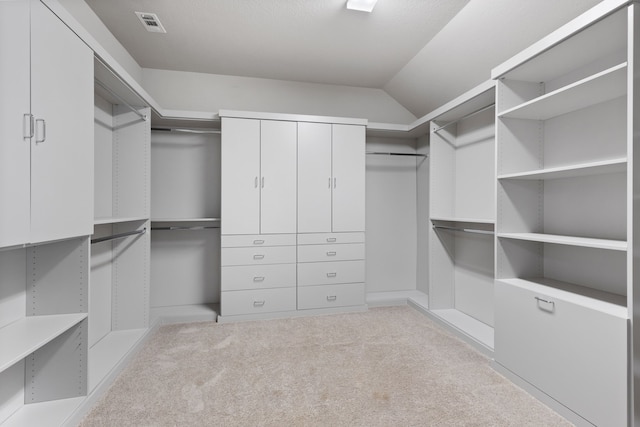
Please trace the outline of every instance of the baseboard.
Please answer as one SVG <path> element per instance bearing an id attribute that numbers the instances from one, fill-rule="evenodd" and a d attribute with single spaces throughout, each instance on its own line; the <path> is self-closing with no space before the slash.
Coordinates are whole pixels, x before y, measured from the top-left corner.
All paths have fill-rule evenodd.
<path id="1" fill-rule="evenodd" d="M 288 311 L 268 313 L 252 314 L 246 315 L 218 316 L 218 323 L 229 323 L 247 321 L 265 320 L 306 317 L 324 315 L 367 311 L 369 306 L 365 305 L 352 306 L 329 308 Z"/>

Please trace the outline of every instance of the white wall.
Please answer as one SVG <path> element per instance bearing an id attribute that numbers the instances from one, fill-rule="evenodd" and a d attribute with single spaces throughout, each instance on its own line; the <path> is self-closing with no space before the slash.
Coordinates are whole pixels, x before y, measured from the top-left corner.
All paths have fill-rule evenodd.
<path id="1" fill-rule="evenodd" d="M 403 291 L 416 289 L 417 232 L 416 219 L 416 165 L 421 162 L 421 158 L 404 156 L 367 155 L 366 162 L 366 270 L 367 292 Z M 401 152 L 415 153 L 415 140 L 367 137 L 366 151 Z"/>
<path id="2" fill-rule="evenodd" d="M 384 86 L 384 90 L 418 117 L 422 116 L 490 78 L 490 70 L 600 2 L 595 0 L 486 0 L 482 1 L 471 1 L 408 63 Z"/>
<path id="3" fill-rule="evenodd" d="M 410 123 L 417 118 L 382 90 L 374 89 L 243 77 L 150 69 L 143 69 L 143 85 L 153 98 L 165 108 L 180 110 L 211 111 L 215 112 L 222 109 L 332 116 L 364 118 L 377 122 Z"/>

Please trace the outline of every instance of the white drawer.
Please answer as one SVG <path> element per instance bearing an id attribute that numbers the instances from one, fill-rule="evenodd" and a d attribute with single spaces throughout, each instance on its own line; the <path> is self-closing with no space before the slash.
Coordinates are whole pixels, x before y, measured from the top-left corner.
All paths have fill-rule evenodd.
<path id="1" fill-rule="evenodd" d="M 558 298 L 538 291 L 545 290 L 542 286 L 533 290 L 496 281 L 495 346 L 495 360 L 595 425 L 627 425 L 627 319 Z"/>
<path id="2" fill-rule="evenodd" d="M 358 261 L 319 262 L 315 263 L 304 263 L 298 264 L 298 286 L 304 286 L 329 284 L 352 283 L 365 282 L 365 262 L 361 260 Z"/>
<path id="3" fill-rule="evenodd" d="M 296 288 L 276 288 L 274 289 L 248 290 L 238 291 L 227 291 L 221 293 L 221 315 L 226 316 L 267 313 L 287 311 L 296 311 Z"/>
<path id="4" fill-rule="evenodd" d="M 316 262 L 333 261 L 356 260 L 364 260 L 365 250 L 365 244 L 335 244 L 333 245 L 308 245 L 298 246 L 297 250 L 298 254 L 298 262 Z"/>
<path id="5" fill-rule="evenodd" d="M 277 246 L 275 247 L 245 248 L 222 248 L 221 253 L 221 266 L 246 265 L 278 264 L 287 263 L 296 263 L 296 246 Z"/>
<path id="6" fill-rule="evenodd" d="M 298 309 L 302 310 L 307 309 L 318 309 L 334 307 L 356 306 L 365 304 L 365 287 L 364 283 L 357 283 L 353 284 L 328 285 L 314 286 L 307 286 L 298 288 Z"/>
<path id="7" fill-rule="evenodd" d="M 331 244 L 354 243 L 365 243 L 365 233 L 361 232 L 355 232 L 353 233 L 310 233 L 298 234 L 298 238 L 297 240 L 299 245 L 322 244 Z"/>
<path id="8" fill-rule="evenodd" d="M 274 264 L 272 265 L 230 266 L 221 267 L 221 285 L 222 291 L 259 289 L 289 287 L 296 287 L 296 264 Z"/>
<path id="9" fill-rule="evenodd" d="M 274 246 L 296 246 L 296 234 L 274 234 L 272 235 L 221 235 L 221 247 L 251 247 Z"/>

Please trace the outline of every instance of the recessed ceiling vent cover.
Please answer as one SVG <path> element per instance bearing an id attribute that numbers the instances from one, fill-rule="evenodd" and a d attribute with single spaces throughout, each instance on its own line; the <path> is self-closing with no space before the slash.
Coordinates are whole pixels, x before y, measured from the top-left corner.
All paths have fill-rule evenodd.
<path id="1" fill-rule="evenodd" d="M 140 12 L 135 12 L 139 19 L 142 23 L 148 32 L 165 33 L 167 32 L 159 20 L 156 14 L 152 13 Z"/>

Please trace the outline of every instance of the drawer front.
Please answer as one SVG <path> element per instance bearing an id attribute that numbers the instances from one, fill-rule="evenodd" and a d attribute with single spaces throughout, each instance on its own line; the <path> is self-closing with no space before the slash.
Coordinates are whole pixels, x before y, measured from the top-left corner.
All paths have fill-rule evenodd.
<path id="1" fill-rule="evenodd" d="M 298 262 L 317 262 L 334 261 L 357 260 L 364 260 L 365 250 L 365 244 L 335 244 L 333 245 L 310 245 L 298 246 Z"/>
<path id="2" fill-rule="evenodd" d="M 272 265 L 232 266 L 221 267 L 221 285 L 222 291 L 241 290 L 275 288 L 296 286 L 296 264 L 274 264 Z"/>
<path id="3" fill-rule="evenodd" d="M 365 304 L 365 287 L 364 283 L 358 283 L 354 284 L 329 285 L 313 286 L 307 286 L 298 288 L 298 309 L 302 310 L 307 309 L 319 309 L 335 307 L 357 306 Z"/>
<path id="4" fill-rule="evenodd" d="M 247 248 L 222 248 L 221 253 L 221 266 L 247 265 L 277 264 L 288 263 L 296 263 L 296 246 L 277 246 L 275 247 Z"/>
<path id="5" fill-rule="evenodd" d="M 296 234 L 275 234 L 273 235 L 221 235 L 221 247 L 252 247 L 275 246 L 296 246 Z"/>
<path id="6" fill-rule="evenodd" d="M 365 281 L 365 262 L 361 260 L 359 261 L 318 262 L 316 263 L 304 263 L 298 264 L 298 286 L 305 286 L 329 284 L 352 283 L 359 283 Z"/>
<path id="7" fill-rule="evenodd" d="M 326 244 L 365 243 L 365 233 L 361 232 L 356 232 L 352 233 L 310 233 L 298 234 L 298 244 L 301 245 Z"/>
<path id="8" fill-rule="evenodd" d="M 221 315 L 226 316 L 280 312 L 285 311 L 296 311 L 296 288 L 277 288 L 275 289 L 247 290 L 241 291 L 227 291 L 221 293 Z"/>
<path id="9" fill-rule="evenodd" d="M 596 425 L 626 425 L 627 403 L 627 320 L 556 298 L 551 298 L 533 291 L 496 281 L 495 344 L 495 360 L 502 365 Z M 536 297 L 549 302 L 540 301 Z"/>

